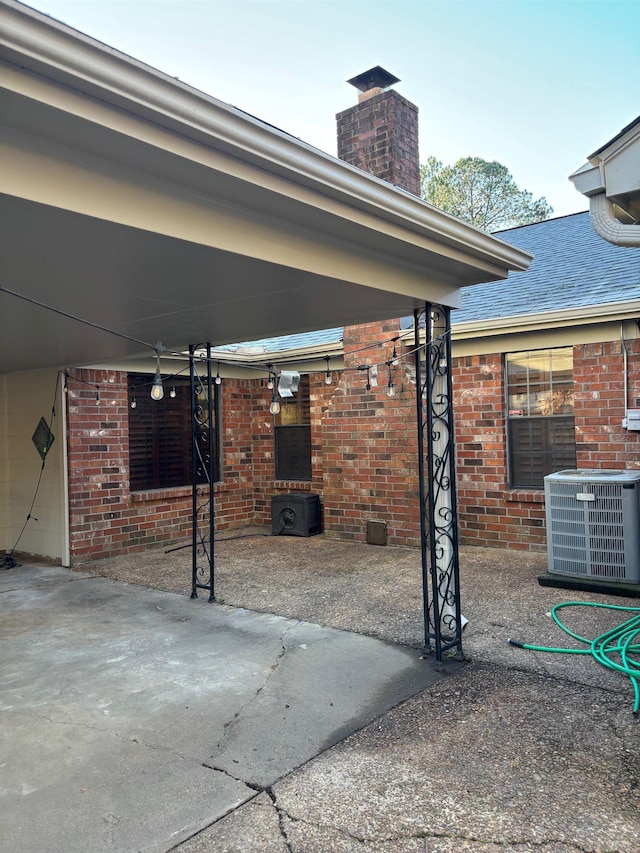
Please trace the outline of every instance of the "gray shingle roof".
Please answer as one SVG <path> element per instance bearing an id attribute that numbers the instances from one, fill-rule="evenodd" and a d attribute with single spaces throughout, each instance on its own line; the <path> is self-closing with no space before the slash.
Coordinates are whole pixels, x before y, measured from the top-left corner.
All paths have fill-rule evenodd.
<path id="1" fill-rule="evenodd" d="M 277 337 L 242 343 L 225 345 L 216 348 L 216 351 L 241 352 L 249 347 L 261 350 L 266 353 L 281 352 L 314 346 L 319 349 L 326 344 L 331 344 L 341 341 L 343 336 L 343 327 Z"/>
<path id="2" fill-rule="evenodd" d="M 640 253 L 638 249 L 613 246 L 601 238 L 591 226 L 589 214 L 585 212 L 497 232 L 495 236 L 532 254 L 534 258 L 528 270 L 510 274 L 505 281 L 480 284 L 463 288 L 461 309 L 452 312 L 452 324 L 574 308 L 640 299 Z"/>

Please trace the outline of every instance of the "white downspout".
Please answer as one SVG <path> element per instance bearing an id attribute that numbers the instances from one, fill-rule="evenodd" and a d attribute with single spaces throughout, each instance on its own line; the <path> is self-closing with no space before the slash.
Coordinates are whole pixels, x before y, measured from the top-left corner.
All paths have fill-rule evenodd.
<path id="1" fill-rule="evenodd" d="M 628 247 L 640 247 L 640 224 L 622 224 L 615 216 L 613 212 L 613 205 L 603 192 L 590 197 L 590 217 L 593 228 L 603 239 L 614 245 Z"/>
<path id="2" fill-rule="evenodd" d="M 63 528 L 61 561 L 63 567 L 70 567 L 71 563 L 70 546 L 69 496 L 68 444 L 67 437 L 67 377 L 63 370 L 62 374 L 60 409 L 61 415 L 62 475 L 62 522 Z"/>

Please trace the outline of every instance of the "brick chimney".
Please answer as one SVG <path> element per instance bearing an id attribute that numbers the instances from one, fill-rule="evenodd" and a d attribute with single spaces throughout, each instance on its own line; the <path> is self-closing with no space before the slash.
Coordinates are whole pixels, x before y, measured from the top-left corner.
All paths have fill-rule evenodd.
<path id="1" fill-rule="evenodd" d="M 360 91 L 357 105 L 337 114 L 338 158 L 412 193 L 420 196 L 420 169 L 418 139 L 418 108 L 389 87 L 400 81 L 379 65 L 347 81 Z"/>

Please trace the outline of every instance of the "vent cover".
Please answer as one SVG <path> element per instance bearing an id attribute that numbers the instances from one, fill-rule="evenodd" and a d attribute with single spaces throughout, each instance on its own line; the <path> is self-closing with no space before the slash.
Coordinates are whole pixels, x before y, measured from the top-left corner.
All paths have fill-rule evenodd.
<path id="1" fill-rule="evenodd" d="M 302 493 L 291 493 L 272 497 L 271 507 L 272 513 L 272 535 L 286 535 L 309 536 L 321 533 L 321 519 L 320 500 L 318 494 Z"/>
<path id="2" fill-rule="evenodd" d="M 640 472 L 630 471 L 578 469 L 558 472 L 545 477 L 545 493 L 549 573 L 611 581 L 640 582 Z"/>

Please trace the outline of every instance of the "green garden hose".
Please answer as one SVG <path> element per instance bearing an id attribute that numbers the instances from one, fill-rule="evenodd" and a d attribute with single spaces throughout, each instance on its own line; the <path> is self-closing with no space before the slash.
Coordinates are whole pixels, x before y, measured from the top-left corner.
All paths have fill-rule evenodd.
<path id="1" fill-rule="evenodd" d="M 509 639 L 510 644 L 519 648 L 535 651 L 557 653 L 591 655 L 606 668 L 626 674 L 632 682 L 635 697 L 633 711 L 634 716 L 638 716 L 640 708 L 640 607 L 628 607 L 592 602 L 571 601 L 554 605 L 551 610 L 551 616 L 558 626 L 571 637 L 587 646 L 589 648 L 563 648 L 547 647 L 524 643 Z M 593 607 L 636 614 L 617 626 L 603 633 L 591 640 L 581 636 L 570 630 L 558 617 L 557 612 L 563 607 Z"/>

